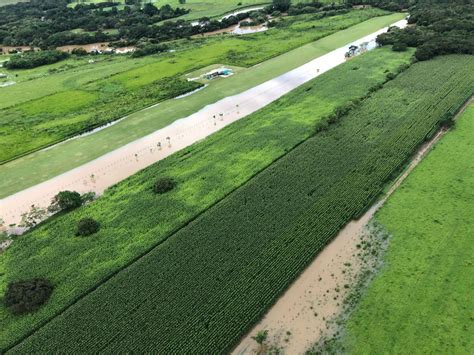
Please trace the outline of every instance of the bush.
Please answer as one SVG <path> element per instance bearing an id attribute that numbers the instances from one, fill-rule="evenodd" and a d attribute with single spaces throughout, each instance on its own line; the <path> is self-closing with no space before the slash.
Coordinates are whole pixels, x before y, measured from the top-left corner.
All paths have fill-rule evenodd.
<path id="1" fill-rule="evenodd" d="M 77 56 L 84 56 L 88 55 L 88 52 L 83 48 L 75 48 L 70 52 L 73 54 Z"/>
<path id="2" fill-rule="evenodd" d="M 85 218 L 80 220 L 77 227 L 76 236 L 88 236 L 94 234 L 99 231 L 100 227 L 100 223 L 95 220 L 91 218 Z"/>
<path id="3" fill-rule="evenodd" d="M 397 42 L 392 46 L 392 50 L 395 51 L 399 52 L 406 51 L 407 49 L 407 45 L 403 42 Z"/>
<path id="4" fill-rule="evenodd" d="M 53 290 L 53 286 L 48 280 L 42 279 L 33 279 L 22 281 L 9 283 L 5 295 L 5 305 L 15 314 L 22 314 L 31 312 L 36 310 L 48 300 Z"/>
<path id="5" fill-rule="evenodd" d="M 81 196 L 78 192 L 74 191 L 60 191 L 53 199 L 51 205 L 49 209 L 52 212 L 62 211 L 66 211 L 74 209 L 81 206 L 83 202 Z"/>
<path id="6" fill-rule="evenodd" d="M 166 177 L 160 179 L 156 181 L 153 187 L 153 191 L 158 194 L 162 194 L 167 192 L 171 190 L 176 186 L 176 182 L 171 178 L 166 178 Z"/>

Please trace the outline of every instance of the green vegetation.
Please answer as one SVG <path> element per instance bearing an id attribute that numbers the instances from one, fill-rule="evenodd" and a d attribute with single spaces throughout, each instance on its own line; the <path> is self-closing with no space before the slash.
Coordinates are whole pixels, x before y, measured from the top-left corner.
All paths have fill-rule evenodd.
<path id="1" fill-rule="evenodd" d="M 472 25 L 474 18 L 474 9 L 471 3 L 462 0 L 448 1 L 437 1 L 419 0 L 417 6 L 411 9 L 408 21 L 412 26 L 402 29 L 395 29 L 379 36 L 377 40 L 382 45 L 387 44 L 394 45 L 394 50 L 408 46 L 417 47 L 415 57 L 419 60 L 427 60 L 437 55 L 442 55 L 454 53 L 474 54 L 474 26 Z"/>
<path id="2" fill-rule="evenodd" d="M 4 197 L 91 160 L 125 144 L 165 126 L 179 118 L 187 116 L 207 105 L 220 99 L 243 91 L 301 65 L 317 57 L 403 18 L 403 14 L 394 14 L 387 16 L 377 17 L 333 34 L 315 42 L 297 48 L 224 80 L 218 80 L 205 89 L 181 100 L 169 100 L 151 109 L 135 113 L 113 126 L 89 136 L 64 143 L 60 146 L 18 159 L 11 163 L 0 166 L 0 197 Z M 160 78 L 165 73 L 172 74 L 205 66 L 206 62 L 225 63 L 230 59 L 222 61 L 215 58 L 216 53 L 222 55 L 233 49 L 243 53 L 244 43 L 253 43 L 252 38 L 258 38 L 261 46 L 258 51 L 246 54 L 246 60 L 257 57 L 261 51 L 267 57 L 291 43 L 293 39 L 286 39 L 277 45 L 271 41 L 265 39 L 265 35 L 260 33 L 258 37 L 247 37 L 228 39 L 213 38 L 210 46 L 201 47 L 189 52 L 169 53 L 168 61 L 153 62 L 147 57 L 132 62 L 119 59 L 117 66 L 104 60 L 98 68 L 75 69 L 73 73 L 41 78 L 9 87 L 3 89 L 0 99 L 0 107 L 4 98 L 13 101 L 32 92 L 49 91 L 51 85 L 58 89 L 63 85 L 67 87 L 86 83 L 94 75 L 103 76 L 102 71 L 109 73 L 118 72 L 121 66 L 128 66 L 134 63 L 148 63 L 103 80 L 96 86 L 98 90 L 111 90 L 115 87 L 124 88 L 132 88 Z M 318 30 L 313 36 L 303 21 L 299 28 L 301 34 L 295 41 L 305 37 L 309 39 L 323 35 Z M 354 12 L 341 17 L 354 16 L 366 16 L 364 12 Z M 332 17 L 326 24 L 331 27 L 330 22 L 338 21 L 338 17 Z M 348 23 L 341 20 L 341 27 L 346 27 Z M 41 171 L 41 174 L 30 174 L 31 171 Z M 61 78 L 60 85 L 54 78 Z M 323 24 L 326 19 L 316 23 Z"/>
<path id="3" fill-rule="evenodd" d="M 53 286 L 49 281 L 41 279 L 34 279 L 23 281 L 13 282 L 8 285 L 6 290 L 4 303 L 14 314 L 18 315 L 35 311 L 48 300 L 53 290 Z"/>
<path id="4" fill-rule="evenodd" d="M 127 7 L 119 10 L 116 6 L 111 12 L 103 9 L 117 4 L 107 2 L 69 7 L 67 0 L 31 0 L 24 3 L 0 7 L 0 43 L 9 46 L 34 46 L 43 49 L 51 49 L 58 46 L 74 44 L 84 44 L 118 40 L 125 40 L 138 41 L 142 39 L 158 39 L 158 35 L 161 31 L 160 27 L 152 25 L 158 22 L 181 16 L 189 11 L 178 7 L 173 9 L 169 4 L 158 8 L 149 3 L 139 6 Z"/>
<path id="5" fill-rule="evenodd" d="M 29 0 L 0 0 L 0 6 L 3 6 L 16 3 L 28 1 Z"/>
<path id="6" fill-rule="evenodd" d="M 453 112 L 472 94 L 473 64 L 470 57 L 454 56 L 414 65 L 326 130 L 297 145 L 267 168 L 257 174 L 247 182 L 191 221 L 154 249 L 143 248 L 146 254 L 115 275 L 16 347 L 17 352 L 45 351 L 53 352 L 66 348 L 73 352 L 86 347 L 112 352 L 123 351 L 197 352 L 226 351 L 245 332 L 345 223 L 362 213 L 423 140 L 435 129 L 443 118 Z M 321 104 L 317 92 L 321 91 L 315 80 L 276 103 L 230 127 L 238 132 L 232 141 L 229 130 L 223 130 L 217 138 L 223 139 L 232 153 L 223 155 L 223 146 L 212 140 L 178 155 L 179 169 L 166 165 L 172 158 L 144 171 L 109 190 L 106 197 L 84 209 L 39 228 L 10 250 L 40 250 L 25 244 L 47 242 L 47 236 L 61 236 L 61 242 L 46 244 L 69 248 L 73 247 L 65 238 L 79 214 L 86 212 L 97 217 L 109 232 L 101 235 L 102 229 L 94 240 L 102 240 L 100 256 L 112 252 L 102 244 L 117 246 L 109 238 L 122 232 L 128 248 L 138 252 L 140 240 L 147 237 L 159 244 L 161 232 L 166 226 L 163 216 L 173 211 L 180 217 L 195 204 L 200 206 L 215 191 L 230 181 L 233 174 L 243 174 L 246 165 L 260 158 L 256 149 L 260 145 L 268 149 L 272 140 L 271 136 L 241 129 L 240 125 L 253 123 L 255 128 L 274 130 L 277 141 L 291 139 L 302 126 L 279 128 L 271 121 L 282 118 L 286 125 L 296 122 L 317 122 L 313 107 Z M 164 173 L 177 179 L 179 187 L 165 195 L 173 200 L 174 208 L 150 191 L 151 177 Z M 251 139 L 246 148 L 252 155 L 236 166 L 230 162 L 245 138 Z M 191 187 L 198 181 L 209 188 L 192 189 L 186 186 L 190 180 L 184 176 L 197 173 Z M 209 176 L 205 167 L 210 160 L 215 173 L 220 168 L 229 175 Z M 48 275 L 66 272 L 49 264 L 45 265 Z M 195 155 L 198 172 L 190 171 L 187 165 Z M 209 159 L 196 153 L 209 154 L 214 151 L 218 158 Z M 73 285 L 70 278 L 61 286 L 70 290 Z M 57 300 L 66 295 L 58 286 Z M 189 334 L 186 343 L 176 334 Z M 103 303 L 113 293 L 115 302 Z M 127 252 L 122 248 L 116 256 L 123 257 Z M 89 246 L 86 265 L 92 260 Z M 39 263 L 48 262 L 44 252 Z M 14 272 L 23 268 L 18 265 L 19 256 Z M 143 322 L 143 313 L 147 315 L 147 323 Z"/>
<path id="7" fill-rule="evenodd" d="M 160 101 L 174 97 L 197 88 L 200 84 L 184 80 L 181 76 L 187 71 L 211 64 L 221 62 L 248 67 L 294 48 L 375 16 L 383 14 L 381 10 L 369 11 L 353 11 L 352 13 L 319 20 L 310 15 L 299 16 L 285 20 L 280 26 L 265 33 L 255 34 L 248 37 L 232 37 L 228 38 L 195 40 L 186 44 L 176 52 L 161 55 L 155 63 L 129 70 L 101 80 L 95 80 L 81 86 L 79 93 L 90 96 L 90 100 L 82 106 L 69 99 L 65 102 L 55 95 L 63 96 L 71 91 L 76 94 L 78 90 L 69 90 L 0 111 L 0 123 L 5 129 L 0 146 L 0 163 L 58 142 L 82 132 L 90 130 L 98 126 L 112 121 Z M 24 109 L 24 105 L 37 108 L 36 112 Z M 41 109 L 45 106 L 49 107 L 46 112 Z M 311 30 L 317 23 L 318 29 Z M 292 38 L 284 40 L 285 36 Z M 47 105 L 41 104 L 46 100 Z M 48 112 L 50 107 L 53 113 Z M 302 33 L 298 36 L 291 35 Z"/>
<path id="8" fill-rule="evenodd" d="M 100 223 L 95 220 L 91 218 L 84 218 L 79 221 L 77 228 L 76 235 L 77 236 L 89 236 L 98 232 L 100 228 Z"/>
<path id="9" fill-rule="evenodd" d="M 0 283 L 1 292 L 8 281 L 35 277 L 38 273 L 47 276 L 55 286 L 55 293 L 46 307 L 27 317 L 13 317 L 5 308 L 0 308 L 1 340 L 0 348 L 5 348 L 54 315 L 110 274 L 126 265 L 183 226 L 312 134 L 315 123 L 330 113 L 337 107 L 366 94 L 370 89 L 383 81 L 387 71 L 393 71 L 401 65 L 408 62 L 409 53 L 394 54 L 387 49 L 370 52 L 324 74 L 266 108 L 223 129 L 203 141 L 148 168 L 106 191 L 103 197 L 93 203 L 53 219 L 16 241 L 4 254 L 0 261 L 0 268 L 6 272 Z M 86 217 L 92 218 L 101 223 L 101 229 L 90 239 L 73 238 L 78 221 Z M 177 183 L 176 188 L 162 195 L 154 194 L 152 189 L 155 182 L 162 177 L 172 177 Z"/>
<path id="10" fill-rule="evenodd" d="M 44 65 L 55 63 L 65 59 L 70 55 L 68 53 L 62 52 L 55 50 L 32 52 L 26 52 L 22 54 L 16 54 L 11 56 L 9 60 L 3 66 L 9 69 L 28 69 Z"/>
<path id="11" fill-rule="evenodd" d="M 472 315 L 474 304 L 472 293 L 474 288 L 473 265 L 474 246 L 471 239 L 474 234 L 474 204 L 474 164 L 474 108 L 472 104 L 458 120 L 454 129 L 448 133 L 394 194 L 376 216 L 377 221 L 381 223 L 392 236 L 384 267 L 369 288 L 347 325 L 347 333 L 344 340 L 345 351 L 358 354 L 377 353 L 425 353 L 470 354 L 474 346 L 474 329 Z"/>
<path id="12" fill-rule="evenodd" d="M 377 15 L 384 14 L 380 9 L 369 11 L 355 11 L 349 14 L 331 17 L 322 20 L 312 19 L 312 15 L 299 16 L 284 21 L 279 29 L 275 29 L 248 37 L 194 40 L 191 44 L 187 43 L 175 53 L 167 53 L 160 56 L 158 61 L 99 80 L 94 80 L 80 87 L 79 94 L 89 96 L 89 102 L 80 105 L 72 100 L 62 100 L 69 92 L 78 93 L 78 90 L 69 90 L 9 108 L 0 111 L 0 123 L 5 129 L 0 146 L 0 162 L 4 162 L 60 141 L 117 119 L 163 100 L 174 97 L 197 88 L 200 84 L 184 80 L 181 76 L 187 71 L 211 64 L 222 62 L 242 66 L 250 66 L 309 42 L 328 35 L 339 30 Z M 36 113 L 32 110 L 25 110 L 24 105 L 37 108 Z M 291 35 L 302 31 L 306 31 L 298 36 Z M 47 111 L 41 110 L 45 106 L 49 107 Z M 311 30 L 317 23 L 318 29 Z M 292 38 L 284 41 L 285 36 Z"/>

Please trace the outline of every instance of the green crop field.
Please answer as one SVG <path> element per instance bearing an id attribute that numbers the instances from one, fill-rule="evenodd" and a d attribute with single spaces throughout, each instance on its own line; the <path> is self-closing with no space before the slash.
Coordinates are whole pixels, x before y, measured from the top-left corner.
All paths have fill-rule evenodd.
<path id="1" fill-rule="evenodd" d="M 225 80 L 218 80 L 204 90 L 178 101 L 169 100 L 152 109 L 131 114 L 126 119 L 107 129 L 89 136 L 70 141 L 46 151 L 36 152 L 7 164 L 0 165 L 0 198 L 28 187 L 87 162 L 121 146 L 167 125 L 179 118 L 186 117 L 207 105 L 225 97 L 236 94 L 303 64 L 317 57 L 403 18 L 404 14 L 392 14 L 392 15 L 376 17 L 330 35 L 287 52 L 241 72 Z M 152 77 L 157 79 L 169 70 L 182 73 L 186 73 L 196 67 L 203 67 L 209 62 L 230 64 L 229 58 L 217 60 L 206 52 L 209 46 L 195 48 L 192 52 L 201 61 L 197 61 L 187 52 L 166 54 L 176 59 L 180 58 L 181 64 L 166 61 L 146 62 L 149 63 L 102 80 L 103 88 L 125 85 L 136 87 Z M 231 47 L 226 47 L 237 40 L 235 48 L 246 48 L 241 43 L 251 43 L 260 37 L 245 37 L 249 38 L 214 39 L 210 42 L 227 54 Z M 26 81 L 23 93 L 15 89 L 10 96 L 14 100 L 14 92 L 21 96 L 28 92 L 46 92 L 49 85 L 40 78 L 37 84 L 32 85 Z M 62 77 L 65 86 L 73 85 L 70 90 L 80 89 L 80 83 L 85 83 L 79 72 L 74 73 L 72 77 L 66 76 Z M 268 41 L 267 57 L 271 54 L 271 49 L 280 51 L 284 45 Z M 352 19 L 359 18 L 356 22 L 362 20 L 360 16 L 371 16 L 367 12 L 353 12 Z M 341 20 L 341 26 L 346 27 L 348 23 L 347 18 Z M 313 34 L 317 38 L 325 32 L 320 30 Z M 252 53 L 248 56 L 255 58 L 258 54 Z M 29 174 L 33 169 L 38 174 Z M 93 82 L 89 85 L 102 86 Z M 245 56 L 245 60 L 248 64 L 249 57 Z M 280 38 L 282 42 L 291 42 Z M 338 21 L 333 17 L 331 21 Z M 333 32 L 328 30 L 325 34 Z M 107 62 L 100 65 L 106 66 Z M 264 46 L 261 52 L 265 52 Z M 128 63 L 124 61 L 120 65 Z M 14 88 L 20 84 L 8 88 Z M 333 25 L 327 24 L 334 29 Z"/>
<path id="2" fill-rule="evenodd" d="M 474 348 L 473 298 L 474 280 L 473 260 L 474 250 L 473 238 L 474 234 L 474 104 L 458 120 L 455 127 L 437 144 L 435 148 L 407 179 L 375 217 L 392 236 L 384 267 L 361 300 L 360 304 L 348 322 L 344 344 L 348 352 L 357 354 L 412 353 L 470 354 Z"/>
<path id="3" fill-rule="evenodd" d="M 296 142 L 279 152 L 290 151 L 136 261 L 70 307 L 12 350 L 17 353 L 36 352 L 81 351 L 85 349 L 100 349 L 105 352 L 139 351 L 150 352 L 208 353 L 228 350 L 348 220 L 363 212 L 424 139 L 434 131 L 440 121 L 454 112 L 472 94 L 473 64 L 469 56 L 450 56 L 416 64 L 374 94 L 340 121 L 295 147 Z M 39 313 L 12 321 L 12 317 L 3 312 L 11 325 L 9 334 L 19 334 L 20 326 L 30 325 L 43 312 L 55 312 L 54 305 L 71 295 L 74 287 L 88 287 L 67 277 L 62 284 L 54 283 L 72 263 L 81 261 L 86 267 L 75 267 L 72 276 L 86 277 L 101 272 L 106 276 L 109 262 L 97 262 L 94 271 L 87 267 L 96 257 L 107 256 L 112 264 L 117 258 L 132 257 L 148 249 L 139 242 L 145 238 L 157 243 L 167 237 L 159 232 L 171 226 L 159 215 L 173 212 L 179 217 L 193 208 L 192 203 L 202 204 L 209 192 L 221 185 L 221 181 L 207 175 L 209 159 L 195 159 L 197 171 L 186 171 L 186 164 L 205 147 L 215 151 L 212 167 L 227 180 L 260 157 L 252 148 L 237 170 L 229 161 L 234 152 L 245 146 L 244 137 L 266 149 L 271 141 L 279 142 L 292 136 L 287 128 L 275 127 L 275 137 L 254 133 L 255 127 L 274 127 L 273 121 L 278 117 L 285 122 L 311 121 L 303 137 L 310 135 L 310 126 L 319 120 L 314 111 L 321 101 L 317 79 L 302 88 L 210 138 L 230 142 L 232 129 L 237 132 L 230 144 L 232 154 L 226 155 L 218 142 L 196 144 L 193 148 L 154 166 L 110 189 L 104 198 L 71 214 L 57 218 L 17 241 L 5 254 L 7 278 L 31 277 L 37 274 L 51 277 L 56 288 L 52 299 Z M 104 228 L 93 238 L 78 240 L 72 237 L 76 221 L 87 214 L 104 223 Z M 155 178 L 166 175 L 177 179 L 178 187 L 166 196 L 177 208 L 166 205 L 162 196 L 153 195 L 150 188 Z M 125 248 L 115 249 L 112 240 L 120 236 L 127 242 Z M 345 65 L 355 74 L 364 67 L 351 62 Z M 249 132 L 238 126 L 254 122 L 258 124 Z M 58 257 L 68 259 L 63 269 L 55 263 Z M 180 164 L 179 169 L 164 165 L 174 159 Z M 72 253 L 76 246 L 85 248 L 85 252 L 77 255 Z M 62 249 L 51 259 L 47 257 L 53 248 Z M 208 188 L 193 189 L 197 181 Z M 187 174 L 197 178 L 189 186 Z M 335 85 L 334 90 L 344 90 L 344 85 Z M 94 247 L 101 253 L 93 254 Z"/>
<path id="4" fill-rule="evenodd" d="M 50 278 L 55 283 L 55 293 L 48 305 L 35 314 L 24 317 L 12 317 L 5 309 L 0 307 L 0 323 L 5 325 L 0 332 L 1 348 L 18 339 L 41 322 L 50 317 L 109 274 L 120 268 L 157 243 L 253 176 L 287 151 L 311 135 L 317 122 L 336 107 L 366 94 L 370 88 L 383 81 L 387 71 L 393 71 L 403 63 L 407 63 L 411 53 L 394 53 L 387 49 L 378 49 L 361 56 L 324 74 L 252 116 L 239 121 L 186 150 L 161 161 L 106 192 L 103 197 L 88 207 L 49 222 L 44 228 L 39 229 L 16 241 L 4 254 L 0 261 L 1 269 L 5 274 L 0 280 L 0 292 L 4 289 L 7 281 L 26 277 L 33 271 Z M 102 238 L 81 241 L 71 238 L 71 228 L 80 216 L 87 214 L 100 217 L 102 226 L 101 235 L 106 236 L 106 241 Z M 172 175 L 179 180 L 180 189 L 152 201 L 148 189 L 151 180 L 162 174 Z M 128 225 L 130 219 L 136 219 L 131 230 Z M 290 105 L 295 99 L 299 102 L 298 106 Z M 35 249 L 36 258 L 30 254 Z M 281 131 L 289 132 L 282 136 Z"/>
<path id="5" fill-rule="evenodd" d="M 264 33 L 259 33 L 246 36 L 225 36 L 221 38 L 196 39 L 179 47 L 176 52 L 158 56 L 154 62 L 105 77 L 101 74 L 100 80 L 95 80 L 89 75 L 91 81 L 84 83 L 84 77 L 80 81 L 82 86 L 58 92 L 51 90 L 50 95 L 21 103 L 19 102 L 30 96 L 29 92 L 46 94 L 47 90 L 38 90 L 45 80 L 37 79 L 36 85 L 28 81 L 25 85 L 18 84 L 5 88 L 0 104 L 14 106 L 0 111 L 0 124 L 3 129 L 0 145 L 0 162 L 4 162 L 60 141 L 156 103 L 195 89 L 199 84 L 187 81 L 181 76 L 189 71 L 215 63 L 221 63 L 249 67 L 280 54 L 368 19 L 386 13 L 380 10 L 357 10 L 346 14 L 317 20 L 314 15 L 304 15 L 286 18 L 281 24 L 281 28 L 274 28 Z M 69 63 L 54 67 L 61 73 L 61 68 L 68 71 Z M 82 99 L 78 104 L 72 104 L 73 99 L 80 94 Z M 45 79 L 49 81 L 55 80 L 54 75 L 47 75 Z M 25 86 L 30 87 L 35 86 L 35 90 L 25 90 Z M 92 66 L 81 59 L 81 65 Z M 13 76 L 18 71 L 6 71 Z M 42 110 L 45 106 L 50 107 L 48 111 Z M 63 100 L 70 95 L 71 100 Z M 39 69 L 43 74 L 45 69 Z M 79 65 L 72 65 L 74 69 Z"/>

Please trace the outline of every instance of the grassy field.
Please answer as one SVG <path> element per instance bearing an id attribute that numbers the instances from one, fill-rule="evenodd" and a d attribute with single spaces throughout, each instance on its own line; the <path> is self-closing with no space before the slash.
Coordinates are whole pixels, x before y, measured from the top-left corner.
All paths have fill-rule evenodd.
<path id="1" fill-rule="evenodd" d="M 223 199 L 180 230 L 129 267 L 123 270 L 15 348 L 16 352 L 76 350 L 88 348 L 112 352 L 122 350 L 200 353 L 225 351 L 245 332 L 324 245 L 347 221 L 362 212 L 383 187 L 386 182 L 447 113 L 459 106 L 472 88 L 472 64 L 468 56 L 454 56 L 417 64 L 388 84 L 340 122 L 291 149 L 297 142 L 276 148 L 274 157 L 289 152 L 229 195 L 221 192 Z M 300 137 L 308 137 L 319 117 L 313 110 L 328 93 L 319 87 L 317 79 L 277 102 L 184 152 L 150 168 L 109 190 L 104 198 L 87 207 L 53 221 L 22 239 L 6 253 L 8 278 L 48 274 L 55 280 L 63 278 L 62 284 L 55 282 L 55 295 L 40 312 L 29 317 L 17 318 L 11 327 L 17 335 L 21 321 L 27 321 L 30 328 L 34 319 L 43 312 L 51 314 L 58 302 L 71 295 L 73 288 L 86 288 L 85 277 L 107 273 L 105 268 L 120 259 L 132 258 L 167 237 L 166 228 L 173 232 L 176 219 L 204 204 L 223 185 L 238 181 L 234 174 L 247 174 L 240 184 L 260 170 L 248 167 L 262 159 L 258 146 L 265 151 L 273 140 L 276 144 L 291 138 L 303 121 L 307 129 Z M 71 237 L 77 220 L 86 215 L 96 217 L 104 226 L 96 237 L 78 241 Z M 176 177 L 179 188 L 158 198 L 149 191 L 153 180 L 162 175 Z M 238 165 L 228 160 L 242 148 L 246 151 Z M 355 73 L 362 69 L 354 61 L 344 66 Z M 333 85 L 335 97 L 345 85 Z M 68 259 L 62 267 L 57 264 L 59 258 Z M 116 249 L 116 241 L 121 240 L 126 244 Z M 85 252 L 76 254 L 75 248 L 86 248 Z M 38 257 L 26 257 L 33 249 Z M 275 125 L 278 120 L 285 122 L 283 126 Z M 169 222 L 165 215 L 175 214 Z M 252 124 L 251 130 L 240 125 Z M 91 260 L 98 261 L 91 270 Z M 186 334 L 186 341 L 176 334 Z"/>
<path id="2" fill-rule="evenodd" d="M 386 16 L 377 17 L 328 36 L 320 40 L 304 45 L 242 72 L 225 80 L 217 81 L 205 89 L 178 102 L 174 100 L 165 101 L 160 105 L 152 109 L 136 113 L 115 125 L 95 134 L 77 139 L 48 150 L 35 153 L 0 166 L 0 197 L 4 197 L 78 166 L 121 146 L 167 125 L 179 118 L 187 116 L 203 107 L 220 99 L 240 92 L 272 78 L 301 65 L 313 59 L 402 18 L 403 14 L 395 14 Z M 113 76 L 119 82 L 126 82 L 130 79 L 130 85 L 135 85 L 136 81 L 131 80 L 135 77 L 148 76 L 152 73 L 159 72 L 161 62 L 157 62 Z M 195 64 L 190 56 L 184 59 L 189 69 Z M 37 171 L 37 175 L 28 174 L 32 170 Z M 216 60 L 218 64 L 226 61 Z M 198 66 L 204 66 L 203 62 Z"/>
<path id="3" fill-rule="evenodd" d="M 185 44 L 175 52 L 159 56 L 155 62 L 118 73 L 109 77 L 91 81 L 73 89 L 53 93 L 47 96 L 0 111 L 0 125 L 4 127 L 3 138 L 0 144 L 0 163 L 65 139 L 76 134 L 114 120 L 163 100 L 194 90 L 197 84 L 188 82 L 181 77 L 186 72 L 215 63 L 223 63 L 232 65 L 249 67 L 292 49 L 378 15 L 385 14 L 380 10 L 365 10 L 318 20 L 312 14 L 286 18 L 283 27 L 247 36 L 226 36 L 222 38 L 197 39 L 190 42 L 180 41 Z M 72 100 L 63 100 L 68 96 L 74 97 L 81 95 L 80 90 L 83 97 L 88 97 L 82 104 L 72 104 Z M 18 84 L 11 87 L 4 88 L 7 94 L 18 93 Z M 10 105 L 19 100 L 18 96 L 29 96 L 28 92 L 24 90 L 25 94 L 17 96 Z M 43 106 L 52 107 L 49 112 L 42 111 Z M 39 80 L 37 85 L 41 85 L 43 80 Z M 67 68 L 67 63 L 62 66 Z"/>
<path id="4" fill-rule="evenodd" d="M 347 325 L 348 330 L 344 344 L 348 352 L 358 354 L 411 353 L 471 354 L 474 347 L 474 326 L 473 322 L 474 300 L 472 292 L 474 288 L 473 267 L 474 244 L 472 238 L 474 234 L 474 149 L 474 104 L 458 120 L 456 127 L 443 138 L 409 177 L 376 216 L 377 221 L 381 223 L 392 236 L 384 267 L 369 288 Z"/>
<path id="5" fill-rule="evenodd" d="M 188 149 L 164 160 L 108 190 L 103 197 L 89 207 L 55 220 L 46 226 L 16 241 L 0 261 L 5 274 L 0 280 L 0 295 L 8 280 L 27 277 L 34 271 L 52 279 L 55 285 L 55 294 L 48 305 L 37 313 L 24 317 L 12 317 L 4 308 L 0 308 L 1 340 L 0 348 L 22 336 L 40 322 L 50 317 L 110 273 L 126 264 L 193 218 L 306 138 L 313 132 L 315 123 L 338 106 L 367 93 L 370 88 L 384 80 L 387 70 L 391 71 L 407 61 L 411 53 L 395 54 L 387 49 L 380 49 L 366 54 L 323 75 L 258 113 L 239 121 Z M 101 218 L 102 227 L 101 237 L 82 241 L 71 239 L 71 227 L 81 215 L 92 214 Z M 179 180 L 180 189 L 152 200 L 148 190 L 150 180 L 162 174 L 173 176 Z M 128 227 L 128 218 L 135 218 L 133 231 Z M 298 107 L 290 105 L 295 100 L 301 103 Z M 289 133 L 282 136 L 282 130 Z M 36 256 L 30 255 L 33 250 Z"/>

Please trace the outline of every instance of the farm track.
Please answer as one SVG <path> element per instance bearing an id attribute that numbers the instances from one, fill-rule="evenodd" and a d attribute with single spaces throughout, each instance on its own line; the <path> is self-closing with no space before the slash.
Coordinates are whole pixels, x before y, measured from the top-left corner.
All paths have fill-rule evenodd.
<path id="1" fill-rule="evenodd" d="M 331 69 L 345 62 L 344 54 L 348 45 L 374 41 L 377 35 L 386 31 L 386 27 L 371 34 L 340 48 L 330 52 L 276 78 L 259 85 L 240 94 L 228 97 L 206 107 L 192 115 L 174 122 L 168 126 L 153 133 L 128 144 L 101 157 L 63 174 L 0 200 L 0 214 L 7 224 L 18 224 L 21 218 L 21 214 L 28 211 L 32 205 L 46 207 L 57 192 L 64 190 L 74 190 L 80 192 L 93 191 L 100 194 L 106 189 L 142 169 L 218 131 L 224 127 L 264 107 L 292 90 Z M 406 26 L 406 20 L 402 20 L 392 24 L 401 27 Z"/>

